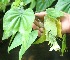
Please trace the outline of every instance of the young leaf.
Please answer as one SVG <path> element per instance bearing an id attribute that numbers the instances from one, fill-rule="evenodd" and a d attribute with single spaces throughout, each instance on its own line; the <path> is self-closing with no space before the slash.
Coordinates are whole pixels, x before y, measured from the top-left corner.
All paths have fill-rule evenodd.
<path id="1" fill-rule="evenodd" d="M 46 11 L 47 15 L 52 16 L 50 17 L 56 18 L 64 15 L 62 11 L 59 11 L 53 8 L 50 8 L 46 9 Z"/>
<path id="2" fill-rule="evenodd" d="M 56 20 L 55 19 L 50 17 L 46 15 L 44 18 L 44 26 L 47 34 L 48 33 L 49 33 L 56 37 L 57 33 Z"/>
<path id="3" fill-rule="evenodd" d="M 56 19 L 59 17 L 64 15 L 65 14 L 61 11 L 57 10 L 53 8 L 50 8 L 46 9 L 47 14 L 44 19 L 44 25 L 46 32 L 46 40 L 49 41 L 50 47 L 51 47 L 50 50 L 51 51 L 54 49 L 56 51 L 60 49 L 60 47 L 57 42 L 56 39 L 58 37 L 62 37 L 61 30 L 61 25 L 59 19 Z"/>
<path id="4" fill-rule="evenodd" d="M 45 8 L 49 8 L 47 7 L 51 6 L 51 4 L 56 0 L 37 0 L 36 9 L 37 13 L 38 12 L 45 10 L 47 9 Z"/>
<path id="5" fill-rule="evenodd" d="M 22 43 L 22 44 L 21 48 L 19 52 L 19 60 L 21 60 L 22 56 L 25 52 L 31 45 L 35 40 L 36 39 L 38 35 L 38 31 L 34 30 L 36 31 L 32 31 L 29 35 L 29 39 L 27 40 L 26 38 Z"/>
<path id="6" fill-rule="evenodd" d="M 56 20 L 55 19 L 47 16 L 45 16 L 45 18 L 44 18 L 44 27 L 45 27 L 45 31 L 46 31 L 46 41 L 49 41 L 49 44 L 50 44 L 50 51 L 55 50 L 56 52 L 58 50 L 61 48 L 59 46 L 56 40 L 56 36 L 57 36 L 57 26 L 56 26 Z M 56 45 L 57 44 L 57 46 Z M 56 47 L 55 47 L 56 46 Z M 58 46 L 58 47 L 57 47 Z"/>

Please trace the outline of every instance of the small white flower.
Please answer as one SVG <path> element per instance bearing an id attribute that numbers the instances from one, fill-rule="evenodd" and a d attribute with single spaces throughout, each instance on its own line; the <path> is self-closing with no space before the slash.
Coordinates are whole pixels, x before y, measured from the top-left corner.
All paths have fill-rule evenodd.
<path id="1" fill-rule="evenodd" d="M 60 46 L 56 43 L 58 42 L 55 42 L 52 47 L 51 47 L 49 51 L 55 50 L 56 51 L 60 49 Z"/>

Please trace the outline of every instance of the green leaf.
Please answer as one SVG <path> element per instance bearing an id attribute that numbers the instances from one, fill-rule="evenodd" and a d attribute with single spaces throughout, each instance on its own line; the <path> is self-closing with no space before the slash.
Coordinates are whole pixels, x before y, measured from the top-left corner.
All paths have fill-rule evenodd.
<path id="1" fill-rule="evenodd" d="M 36 5 L 36 1 L 35 0 L 31 0 L 30 8 L 33 9 L 35 6 Z"/>
<path id="2" fill-rule="evenodd" d="M 34 30 L 36 31 L 32 31 L 29 35 L 29 39 L 27 41 L 27 39 L 22 42 L 22 44 L 21 48 L 19 52 L 19 60 L 21 60 L 22 56 L 25 52 L 31 45 L 35 40 L 36 39 L 38 35 L 38 31 Z"/>
<path id="3" fill-rule="evenodd" d="M 62 44 L 61 53 L 62 53 L 61 55 L 62 57 L 67 48 L 66 45 L 66 34 L 64 34 L 62 40 L 63 38 Z"/>
<path id="4" fill-rule="evenodd" d="M 22 56 L 22 54 L 24 54 L 24 53 L 31 45 L 35 40 L 38 35 L 38 32 L 37 31 L 32 31 L 32 24 L 33 24 L 35 18 L 34 12 L 32 11 L 32 9 L 29 8 L 25 10 L 22 7 L 21 8 L 20 7 L 11 8 L 11 9 L 5 13 L 4 18 L 3 18 L 3 30 L 4 30 L 3 36 L 2 39 L 8 39 L 11 36 L 12 36 L 9 45 L 10 45 L 10 47 L 8 47 L 8 53 L 11 50 L 17 47 L 22 44 L 21 50 L 24 45 L 24 50 L 23 53 L 21 54 L 21 55 L 19 54 L 19 56 Z M 18 58 L 21 59 L 21 57 Z M 22 51 L 20 50 L 20 52 Z M 13 39 L 15 39 L 13 40 Z M 12 41 L 14 41 L 12 42 Z M 32 32 L 31 31 L 32 31 Z"/>
<path id="5" fill-rule="evenodd" d="M 46 34 L 45 33 L 46 37 L 46 41 L 49 41 L 50 46 L 50 50 L 49 51 L 55 50 L 56 51 L 60 49 L 60 46 L 58 44 L 56 40 L 57 33 L 57 29 L 56 22 L 55 18 L 50 17 L 46 15 L 44 18 L 44 26 Z"/>
<path id="6" fill-rule="evenodd" d="M 31 9 L 27 9 L 27 11 L 26 9 L 21 19 L 24 19 L 22 20 L 21 21 L 19 29 L 19 32 L 22 34 L 28 32 L 26 33 L 30 33 L 32 29 L 32 25 L 34 21 L 35 17 L 33 11 Z"/>
<path id="7" fill-rule="evenodd" d="M 28 4 L 32 1 L 30 0 L 22 0 L 25 6 L 26 5 Z"/>
<path id="8" fill-rule="evenodd" d="M 60 11 L 61 10 L 68 13 L 70 6 L 70 0 L 58 0 L 57 4 L 55 6 L 56 9 Z"/>
<path id="9" fill-rule="evenodd" d="M 3 10 L 5 13 L 5 9 L 8 4 L 10 1 L 11 0 L 0 0 L 0 10 Z"/>
<path id="10" fill-rule="evenodd" d="M 37 0 L 36 9 L 37 13 L 38 12 L 45 10 L 47 9 L 45 8 L 49 8 L 47 7 L 51 6 L 51 4 L 56 0 Z"/>
<path id="11" fill-rule="evenodd" d="M 11 35 L 12 33 L 13 35 L 18 31 L 14 32 L 13 33 L 13 28 L 15 25 L 17 21 L 18 17 L 14 18 L 13 19 L 10 23 L 9 21 L 9 25 L 8 23 L 5 30 L 4 29 L 3 40 L 9 38 Z M 4 26 L 5 26 L 5 25 L 4 24 Z"/>
<path id="12" fill-rule="evenodd" d="M 55 18 L 65 15 L 64 14 L 62 11 L 59 11 L 53 8 L 50 8 L 46 9 L 47 16 L 48 15 L 52 17 Z"/>
<path id="13" fill-rule="evenodd" d="M 20 22 L 20 18 L 19 18 L 16 23 L 14 27 L 12 32 L 15 34 L 17 34 L 15 33 L 19 30 Z"/>
<path id="14" fill-rule="evenodd" d="M 68 13 L 70 14 L 70 7 Z"/>
<path id="15" fill-rule="evenodd" d="M 57 42 L 56 39 L 58 37 L 62 38 L 60 37 L 62 37 L 61 30 L 61 26 L 59 18 L 58 20 L 57 18 L 64 15 L 64 13 L 63 12 L 53 8 L 50 8 L 46 9 L 46 11 L 47 14 L 44 18 L 44 24 L 46 35 L 45 33 L 46 37 L 46 41 L 49 41 L 50 47 L 50 51 L 55 50 L 56 51 L 60 49 L 60 47 Z"/>
<path id="16" fill-rule="evenodd" d="M 19 7 L 19 8 L 23 7 L 24 3 L 23 4 L 22 0 L 14 0 L 16 1 L 11 4 L 11 8 L 14 8 Z"/>
<path id="17" fill-rule="evenodd" d="M 44 26 L 46 30 L 46 33 L 49 33 L 53 35 L 54 36 L 58 35 L 57 34 L 57 33 L 56 20 L 55 19 L 50 17 L 46 15 L 44 19 Z"/>
<path id="18" fill-rule="evenodd" d="M 8 39 L 12 34 L 12 31 L 11 30 L 9 31 L 4 30 L 2 40 Z"/>
<path id="19" fill-rule="evenodd" d="M 48 36 L 49 38 L 49 34 L 50 34 L 55 37 L 56 37 L 57 33 L 56 20 L 53 19 L 55 18 L 50 18 L 50 17 L 46 15 L 44 18 L 44 26 L 46 31 L 45 31 L 47 35 L 46 35 L 48 39 L 47 39 L 49 42 L 48 38 L 49 40 Z"/>
<path id="20" fill-rule="evenodd" d="M 38 44 L 42 43 L 46 41 L 46 39 L 45 30 L 42 35 L 38 40 L 33 43 L 34 44 Z"/>
<path id="21" fill-rule="evenodd" d="M 12 42 L 10 47 L 8 47 L 8 52 L 13 49 L 22 44 L 23 40 L 22 42 L 22 35 L 19 33 L 18 32 L 13 41 L 14 42 Z"/>
<path id="22" fill-rule="evenodd" d="M 56 51 L 60 49 L 60 47 L 57 42 L 56 39 L 58 37 L 62 38 L 60 37 L 62 37 L 61 31 L 61 27 L 60 20 L 57 18 L 64 15 L 65 14 L 61 11 L 57 10 L 53 8 L 49 8 L 47 9 L 46 10 L 47 15 L 45 15 L 44 20 L 44 26 L 46 34 L 45 33 L 46 37 L 46 41 L 49 41 L 50 46 L 50 50 L 49 51 L 55 50 Z"/>
<path id="23" fill-rule="evenodd" d="M 3 28 L 4 32 L 2 40 L 3 38 L 3 40 L 9 38 L 13 33 L 13 35 L 17 33 L 15 32 L 20 32 L 22 34 L 30 33 L 32 29 L 32 25 L 34 21 L 35 17 L 33 12 L 32 9 L 29 8 L 25 10 L 22 8 L 13 8 L 11 9 L 5 13 L 3 20 Z"/>

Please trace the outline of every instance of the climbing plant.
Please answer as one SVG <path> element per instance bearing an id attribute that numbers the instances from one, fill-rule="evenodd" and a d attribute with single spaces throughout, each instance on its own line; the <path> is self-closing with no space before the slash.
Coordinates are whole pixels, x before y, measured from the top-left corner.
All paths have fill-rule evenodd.
<path id="1" fill-rule="evenodd" d="M 11 0 L 0 0 L 0 11 L 3 11 L 5 13 L 3 19 L 3 31 L 4 29 L 2 40 L 10 39 L 8 40 L 10 40 L 8 48 L 8 53 L 10 53 L 10 51 L 19 46 L 21 46 L 19 53 L 18 51 L 19 55 L 19 60 L 23 59 L 22 58 L 22 54 L 23 56 L 24 54 L 29 47 L 33 44 L 37 44 L 42 43 L 46 41 L 49 41 L 48 45 L 50 46 L 50 50 L 48 51 L 56 50 L 54 51 L 60 50 L 60 53 L 61 51 L 63 56 L 63 54 L 66 49 L 66 40 L 65 35 L 61 34 L 61 25 L 59 17 L 63 16 L 65 14 L 61 11 L 67 12 L 65 13 L 70 13 L 70 0 L 57 0 L 59 1 L 55 0 L 13 0 L 11 3 Z M 42 12 L 40 11 L 46 11 L 47 15 L 44 16 L 44 31 L 41 37 L 37 40 L 36 39 L 38 36 L 38 32 L 37 30 L 33 30 L 32 27 L 32 25 L 35 19 L 35 17 L 34 13 L 38 12 Z M 57 41 L 57 39 L 58 37 L 62 39 L 62 49 L 60 46 Z M 6 7 L 9 5 L 11 6 L 9 10 L 6 11 Z M 56 4 L 53 3 L 56 2 Z"/>

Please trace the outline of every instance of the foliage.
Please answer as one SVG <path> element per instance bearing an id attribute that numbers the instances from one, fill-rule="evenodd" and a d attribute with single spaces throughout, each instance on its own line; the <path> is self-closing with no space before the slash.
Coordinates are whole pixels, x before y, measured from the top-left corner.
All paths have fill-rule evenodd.
<path id="1" fill-rule="evenodd" d="M 5 10 L 6 6 L 7 6 L 10 1 L 11 0 L 0 0 L 0 10 L 6 11 Z"/>
<path id="2" fill-rule="evenodd" d="M 27 9 L 25 10 L 21 8 L 14 8 L 12 9 L 11 9 L 5 13 L 3 20 L 3 28 L 4 30 L 3 39 L 8 39 L 6 38 L 10 37 L 10 33 L 12 35 L 16 34 L 16 32 L 20 32 L 22 35 L 28 33 L 30 33 L 32 29 L 32 24 L 34 20 L 35 16 L 34 18 L 34 14 L 32 10 L 31 9 Z M 29 24 L 29 28 L 28 26 Z M 29 15 L 30 15 L 30 16 L 29 17 Z M 30 19 L 30 17 L 31 17 L 31 18 Z M 8 28 L 8 29 L 7 30 L 7 28 Z"/>
<path id="3" fill-rule="evenodd" d="M 46 14 L 54 18 L 56 18 L 64 15 L 63 12 L 53 8 L 50 9 L 49 7 L 46 11 L 48 13 Z"/>
<path id="4" fill-rule="evenodd" d="M 19 60 L 21 60 L 22 56 L 25 52 L 31 45 L 35 40 L 37 38 L 38 34 L 38 32 L 37 31 L 33 31 L 29 34 L 28 39 L 29 40 L 25 39 L 22 43 L 22 44 L 21 48 L 19 52 Z"/>
<path id="5" fill-rule="evenodd" d="M 46 41 L 49 41 L 50 46 L 51 44 L 50 48 L 51 46 L 50 51 L 52 51 L 54 49 L 56 51 L 60 49 L 60 48 L 56 40 L 56 39 L 58 36 L 57 35 L 57 31 L 59 28 L 57 30 L 57 23 L 55 23 L 59 21 L 58 20 L 57 18 L 64 15 L 63 14 L 61 11 L 56 12 L 56 10 L 52 8 L 49 8 L 46 10 L 47 14 L 44 19 L 44 25 L 46 32 Z M 51 23 L 51 24 L 50 25 L 50 23 Z M 59 32 L 58 31 L 58 33 L 59 33 Z"/>
<path id="6" fill-rule="evenodd" d="M 37 0 L 36 11 L 39 12 L 44 10 L 50 6 L 51 6 L 51 4 L 56 0 Z"/>
<path id="7" fill-rule="evenodd" d="M 55 6 L 56 9 L 61 10 L 68 13 L 70 8 L 70 0 L 58 0 L 57 4 Z M 59 9 L 59 7 L 60 7 L 60 8 Z"/>
<path id="8" fill-rule="evenodd" d="M 60 10 L 58 11 L 63 11 L 70 14 L 70 0 L 58 0 L 57 4 L 55 5 L 55 9 Z M 66 35 L 65 37 L 66 34 L 63 35 L 62 48 L 61 50 L 62 54 L 61 54 L 63 57 L 63 54 L 66 50 Z"/>
<path id="9" fill-rule="evenodd" d="M 45 29 L 43 33 L 41 36 L 38 40 L 33 43 L 34 44 L 39 44 L 45 42 L 46 40 Z"/>
<path id="10" fill-rule="evenodd" d="M 62 36 L 61 31 L 61 25 L 59 17 L 64 15 L 62 11 L 69 13 L 70 13 L 70 0 L 58 0 L 57 4 L 53 6 L 55 6 L 55 8 L 50 8 L 50 6 L 53 7 L 52 4 L 53 3 L 57 0 L 16 0 L 11 3 L 9 2 L 12 0 L 0 0 L 0 11 L 4 10 L 2 11 L 5 12 L 5 14 L 3 18 L 3 29 L 4 31 L 2 39 L 3 40 L 10 38 L 11 38 L 9 43 L 8 50 L 9 54 L 11 50 L 19 46 L 20 44 L 21 46 L 21 48 L 19 52 L 19 60 L 21 60 L 22 56 L 25 52 L 31 45 L 32 44 L 37 44 L 42 43 L 46 41 L 49 41 L 50 49 L 49 51 L 55 50 L 56 51 L 61 49 L 62 54 L 63 54 L 66 48 L 66 38 L 63 38 L 61 37 L 64 37 L 65 35 Z M 38 35 L 38 31 L 36 30 L 32 30 L 32 25 L 34 21 L 35 17 L 34 13 L 37 12 L 45 11 L 46 10 L 47 15 L 45 15 L 44 20 L 44 31 L 41 37 L 36 41 L 35 41 Z M 60 37 L 61 38 L 63 39 L 62 44 L 62 48 L 60 48 L 60 44 L 59 46 L 57 42 L 57 37 Z M 7 5 L 8 6 L 9 3 L 11 6 L 10 11 L 9 9 L 6 13 L 5 11 Z"/>
<path id="11" fill-rule="evenodd" d="M 66 34 L 63 35 L 62 47 L 61 52 L 62 52 L 61 56 L 63 56 L 63 54 L 66 50 L 67 49 L 66 44 Z"/>
<path id="12" fill-rule="evenodd" d="M 35 17 L 33 12 L 32 9 L 29 8 L 25 10 L 23 9 L 23 7 L 17 7 L 17 6 L 15 8 L 12 6 L 12 8 L 6 12 L 3 19 L 3 30 L 4 30 L 4 34 L 3 34 L 3 37 L 2 40 L 7 39 L 12 35 L 13 37 L 11 37 L 11 41 L 10 41 L 11 44 L 10 44 L 11 46 L 8 47 L 8 52 L 14 48 L 20 45 L 23 45 L 21 46 L 21 49 L 19 53 L 19 60 L 21 60 L 22 57 L 21 56 L 24 54 L 24 53 L 30 46 L 35 40 L 37 38 L 37 35 L 38 35 L 37 31 L 32 31 L 32 24 L 33 24 Z M 14 41 L 11 43 L 12 40 Z M 14 37 L 14 40 L 13 40 L 13 37 Z M 9 28 L 7 29 L 7 28 Z M 31 41 L 29 42 L 29 41 Z M 27 45 L 27 44 L 29 44 Z M 24 48 L 26 48 L 24 49 Z M 19 42 L 20 42 L 20 43 Z M 32 42 L 32 43 L 31 43 Z M 23 52 L 24 51 L 24 52 Z M 21 57 L 21 58 L 20 57 Z"/>

